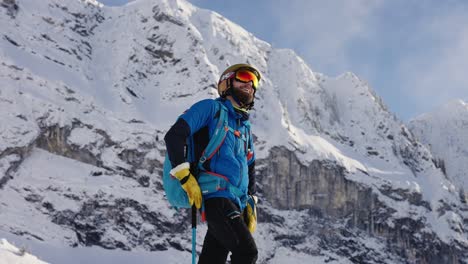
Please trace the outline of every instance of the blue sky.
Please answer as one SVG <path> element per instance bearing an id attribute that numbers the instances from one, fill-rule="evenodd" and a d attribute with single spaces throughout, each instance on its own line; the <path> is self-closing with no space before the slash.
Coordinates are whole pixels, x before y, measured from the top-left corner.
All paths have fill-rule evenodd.
<path id="1" fill-rule="evenodd" d="M 193 4 L 199 7 L 215 11 L 245 28 L 259 38 L 270 43 L 276 48 L 291 48 L 305 60 L 314 71 L 323 73 L 329 76 L 336 76 L 347 71 L 351 71 L 367 82 L 387 104 L 389 110 L 405 121 L 425 112 L 433 111 L 439 106 L 453 99 L 468 101 L 468 1 L 407 0 L 255 0 L 222 1 L 213 0 L 188 0 Z M 103 4 L 118 5 L 127 2 L 127 0 L 102 0 Z"/>

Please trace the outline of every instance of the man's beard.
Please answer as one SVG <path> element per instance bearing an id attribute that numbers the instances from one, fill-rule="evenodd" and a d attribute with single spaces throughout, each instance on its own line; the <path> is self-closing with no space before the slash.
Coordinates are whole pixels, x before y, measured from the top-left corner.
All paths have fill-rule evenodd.
<path id="1" fill-rule="evenodd" d="M 244 90 L 240 88 L 235 88 L 234 86 L 233 91 L 234 95 L 239 102 L 244 106 L 250 105 L 254 100 L 254 93 L 250 94 L 247 90 Z"/>

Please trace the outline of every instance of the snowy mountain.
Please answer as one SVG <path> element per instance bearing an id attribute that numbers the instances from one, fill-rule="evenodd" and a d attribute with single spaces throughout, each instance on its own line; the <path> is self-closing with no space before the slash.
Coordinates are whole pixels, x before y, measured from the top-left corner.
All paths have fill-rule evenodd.
<path id="1" fill-rule="evenodd" d="M 24 250 L 26 249 L 19 249 L 15 246 L 10 244 L 6 239 L 1 239 L 0 242 L 0 264 L 9 264 L 13 263 L 20 264 L 45 264 L 47 263 L 40 260 L 36 257 L 29 254 Z"/>
<path id="2" fill-rule="evenodd" d="M 104 256 L 99 263 L 123 262 L 127 253 L 138 263 L 145 263 L 149 256 L 156 256 L 170 263 L 184 263 L 190 259 L 189 212 L 171 210 L 165 200 L 160 177 L 165 150 L 162 138 L 177 116 L 197 100 L 217 97 L 215 84 L 220 73 L 230 64 L 246 61 L 257 66 L 264 76 L 251 114 L 257 154 L 260 197 L 258 230 L 255 236 L 260 252 L 258 263 L 464 263 L 468 262 L 467 205 L 460 201 L 457 188 L 444 174 L 431 150 L 419 142 L 402 122 L 395 118 L 369 86 L 350 72 L 333 78 L 315 72 L 291 50 L 277 49 L 216 13 L 198 8 L 183 0 L 138 0 L 121 7 L 106 7 L 93 0 L 2 0 L 0 7 L 1 38 L 0 43 L 0 218 L 0 237 L 7 237 L 9 241 L 28 240 L 37 247 L 40 258 L 50 263 L 64 263 L 49 246 L 84 257 L 83 250 L 92 249 Z M 207 227 L 202 224 L 197 234 L 198 251 Z M 65 262 L 79 263 L 78 257 Z"/>
<path id="3" fill-rule="evenodd" d="M 468 202 L 468 179 L 467 175 L 468 167 L 468 104 L 461 100 L 454 100 L 442 106 L 433 112 L 422 115 L 410 121 L 409 126 L 412 132 L 425 144 L 427 144 L 433 154 L 437 164 L 442 169 L 444 173 L 458 188 L 462 199 Z"/>

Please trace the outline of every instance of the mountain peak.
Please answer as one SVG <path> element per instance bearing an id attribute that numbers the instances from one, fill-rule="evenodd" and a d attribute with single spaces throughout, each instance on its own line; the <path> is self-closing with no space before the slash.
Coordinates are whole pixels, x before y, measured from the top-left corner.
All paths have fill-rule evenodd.
<path id="1" fill-rule="evenodd" d="M 454 99 L 449 101 L 441 108 L 447 111 L 468 111 L 468 105 L 464 100 L 460 99 Z"/>
<path id="2" fill-rule="evenodd" d="M 82 1 L 84 3 L 94 5 L 99 7 L 103 7 L 105 5 L 96 0 L 79 0 Z"/>
<path id="3" fill-rule="evenodd" d="M 449 243 L 465 243 L 466 238 L 458 212 L 460 203 L 449 182 L 434 163 L 431 153 L 414 138 L 400 121 L 392 117 L 366 82 L 349 71 L 333 79 L 315 72 L 292 50 L 278 50 L 231 21 L 211 11 L 196 8 L 184 0 L 142 0 L 117 8 L 94 8 L 95 1 L 25 0 L 17 2 L 21 11 L 12 18 L 0 15 L 0 23 L 5 29 L 0 44 L 0 115 L 5 121 L 0 124 L 0 192 L 2 218 L 11 219 L 0 223 L 0 229 L 51 242 L 131 250 L 141 248 L 160 252 L 173 247 L 183 251 L 190 246 L 189 241 L 182 239 L 184 215 L 176 215 L 165 205 L 160 174 L 165 154 L 164 135 L 182 112 L 201 99 L 218 97 L 216 85 L 220 72 L 233 63 L 246 62 L 257 66 L 264 77 L 256 94 L 255 107 L 250 113 L 257 163 L 259 193 L 266 201 L 260 205 L 259 245 L 266 249 L 259 256 L 260 262 L 275 261 L 277 249 L 284 247 L 287 253 L 301 250 L 308 255 L 312 252 L 355 255 L 354 242 L 347 248 L 345 240 L 359 239 L 363 253 L 358 262 L 386 262 L 387 256 L 373 253 L 390 250 L 392 257 L 427 260 L 426 253 L 439 254 L 434 248 L 442 244 L 451 251 L 441 256 L 455 259 L 460 255 Z M 309 245 L 319 235 L 310 228 L 311 216 L 321 218 L 312 224 L 337 236 Z M 383 243 L 371 243 L 371 255 L 366 244 L 368 236 Z M 321 226 L 323 219 L 331 220 L 332 228 Z M 303 215 L 304 222 L 296 222 L 295 214 Z M 40 224 L 30 225 L 31 218 Z"/>
<path id="4" fill-rule="evenodd" d="M 416 122 L 432 122 L 435 120 L 439 120 L 438 122 L 444 123 L 450 120 L 459 120 L 468 118 L 468 104 L 464 100 L 460 99 L 453 99 L 438 107 L 436 110 L 426 113 L 420 115 L 412 119 L 409 123 Z"/>
<path id="5" fill-rule="evenodd" d="M 468 179 L 465 172 L 468 171 L 468 138 L 468 104 L 464 101 L 460 99 L 454 99 L 444 104 L 434 111 L 420 115 L 409 122 L 409 126 L 411 130 L 423 143 L 428 145 L 437 159 L 441 159 L 439 163 L 443 163 L 444 170 L 448 177 L 453 180 L 456 186 L 460 188 L 460 192 L 468 194 Z"/>

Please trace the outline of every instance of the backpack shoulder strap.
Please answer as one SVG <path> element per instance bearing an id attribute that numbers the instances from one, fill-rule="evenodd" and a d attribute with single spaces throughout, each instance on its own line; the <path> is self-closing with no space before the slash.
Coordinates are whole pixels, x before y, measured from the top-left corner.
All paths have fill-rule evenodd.
<path id="1" fill-rule="evenodd" d="M 253 150 L 252 152 L 253 146 L 252 147 L 253 138 L 251 128 L 251 124 L 248 120 L 246 123 L 247 134 L 246 132 L 246 136 L 247 140 L 246 144 L 247 162 L 249 163 L 253 157 Z"/>
<path id="2" fill-rule="evenodd" d="M 220 107 L 219 114 L 219 118 L 215 129 L 212 136 L 209 141 L 199 160 L 198 167 L 203 170 L 203 163 L 212 158 L 212 157 L 218 150 L 223 143 L 226 137 L 227 133 L 229 129 L 228 122 L 228 111 L 226 107 L 222 103 L 218 102 L 218 104 Z"/>

